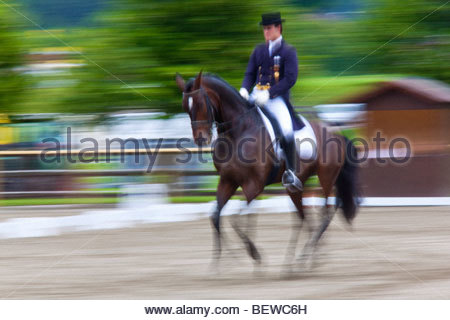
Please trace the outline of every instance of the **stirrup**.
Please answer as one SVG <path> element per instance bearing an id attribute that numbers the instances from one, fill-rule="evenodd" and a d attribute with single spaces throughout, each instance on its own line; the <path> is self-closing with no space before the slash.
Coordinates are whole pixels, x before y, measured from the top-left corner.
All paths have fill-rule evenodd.
<path id="1" fill-rule="evenodd" d="M 282 177 L 282 183 L 284 187 L 288 189 L 288 191 L 292 192 L 296 192 L 304 190 L 303 189 L 303 185 L 302 183 L 294 173 L 291 169 L 287 169 L 284 173 Z"/>

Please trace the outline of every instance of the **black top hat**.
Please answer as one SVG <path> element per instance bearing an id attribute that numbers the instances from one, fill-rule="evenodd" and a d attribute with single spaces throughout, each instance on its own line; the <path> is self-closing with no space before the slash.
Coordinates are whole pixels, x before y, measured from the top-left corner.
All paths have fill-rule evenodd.
<path id="1" fill-rule="evenodd" d="M 284 19 L 281 19 L 281 15 L 280 12 L 274 12 L 270 13 L 262 14 L 262 20 L 259 24 L 265 26 L 275 24 L 279 24 L 285 21 Z"/>

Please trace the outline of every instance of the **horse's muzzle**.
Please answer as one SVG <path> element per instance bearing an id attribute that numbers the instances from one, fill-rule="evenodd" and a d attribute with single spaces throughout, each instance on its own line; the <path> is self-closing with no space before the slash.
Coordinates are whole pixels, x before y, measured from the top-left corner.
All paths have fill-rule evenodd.
<path id="1" fill-rule="evenodd" d="M 211 142 L 211 138 L 198 138 L 194 139 L 194 141 L 197 146 L 203 146 L 201 147 L 208 146 Z"/>
<path id="2" fill-rule="evenodd" d="M 198 134 L 194 134 L 194 141 L 196 145 L 201 146 L 206 146 L 210 144 L 211 142 L 211 134 L 206 133 L 202 131 L 201 130 Z"/>

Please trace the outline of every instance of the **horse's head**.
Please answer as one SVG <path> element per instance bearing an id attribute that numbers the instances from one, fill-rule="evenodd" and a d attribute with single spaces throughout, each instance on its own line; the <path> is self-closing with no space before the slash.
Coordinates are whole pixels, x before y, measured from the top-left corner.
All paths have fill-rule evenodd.
<path id="1" fill-rule="evenodd" d="M 176 78 L 176 82 L 178 86 L 183 93 L 183 100 L 182 104 L 183 108 L 190 116 L 194 140 L 197 145 L 201 145 L 210 144 L 212 137 L 212 127 L 215 120 L 214 117 L 214 107 L 211 102 L 206 90 L 202 85 L 202 72 L 200 72 L 193 82 L 186 84 L 181 75 L 177 74 Z"/>

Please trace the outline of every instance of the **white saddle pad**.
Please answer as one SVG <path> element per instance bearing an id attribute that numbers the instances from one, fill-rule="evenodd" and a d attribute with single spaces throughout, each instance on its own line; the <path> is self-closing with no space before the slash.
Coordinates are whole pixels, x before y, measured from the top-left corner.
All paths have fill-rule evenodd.
<path id="1" fill-rule="evenodd" d="M 294 132 L 295 140 L 296 141 L 297 153 L 302 160 L 315 160 L 317 156 L 317 140 L 314 132 L 309 122 L 303 116 L 299 115 L 305 126 L 301 129 Z M 280 160 L 285 157 L 280 145 L 278 141 L 275 145 L 274 142 L 276 141 L 275 137 L 275 133 L 272 125 L 270 121 L 258 106 L 258 111 L 270 136 L 274 148 L 275 154 Z"/>

